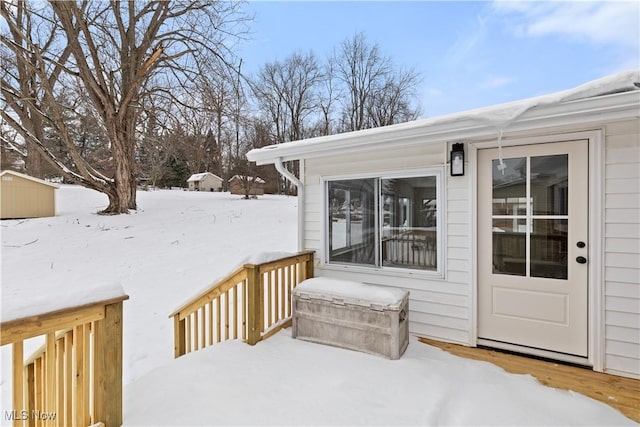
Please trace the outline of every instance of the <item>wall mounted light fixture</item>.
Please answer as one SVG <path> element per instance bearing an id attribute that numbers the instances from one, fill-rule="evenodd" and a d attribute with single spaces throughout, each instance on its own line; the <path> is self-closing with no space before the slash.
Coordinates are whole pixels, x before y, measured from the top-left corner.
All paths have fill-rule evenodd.
<path id="1" fill-rule="evenodd" d="M 454 143 L 450 155 L 450 176 L 464 176 L 464 143 Z"/>

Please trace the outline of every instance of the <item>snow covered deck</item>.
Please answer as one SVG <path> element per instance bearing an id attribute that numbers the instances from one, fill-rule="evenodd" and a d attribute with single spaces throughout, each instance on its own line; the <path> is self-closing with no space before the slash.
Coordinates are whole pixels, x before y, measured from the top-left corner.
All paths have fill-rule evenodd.
<path id="1" fill-rule="evenodd" d="M 237 341 L 230 341 L 183 356 L 147 374 L 125 388 L 124 426 L 201 425 L 535 425 L 635 425 L 632 421 L 611 407 L 577 393 L 543 386 L 531 376 L 510 374 L 492 364 L 461 358 L 412 339 L 403 357 L 398 360 L 390 360 L 358 352 L 292 339 L 289 330 L 284 330 L 252 347 Z"/>

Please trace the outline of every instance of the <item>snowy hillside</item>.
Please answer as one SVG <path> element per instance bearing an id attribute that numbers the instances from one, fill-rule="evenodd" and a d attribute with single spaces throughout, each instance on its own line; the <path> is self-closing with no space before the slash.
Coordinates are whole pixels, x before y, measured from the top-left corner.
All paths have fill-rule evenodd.
<path id="1" fill-rule="evenodd" d="M 265 251 L 296 251 L 296 197 L 266 195 L 249 201 L 228 193 L 214 193 L 161 190 L 138 193 L 138 210 L 130 215 L 104 216 L 95 214 L 107 205 L 107 197 L 94 191 L 75 186 L 63 186 L 57 193 L 57 217 L 22 220 L 6 220 L 0 222 L 2 242 L 2 296 L 0 304 L 3 319 L 15 311 L 14 307 L 26 305 L 32 309 L 44 308 L 65 302 L 71 294 L 81 295 L 86 288 L 108 289 L 121 286 L 130 299 L 124 303 L 124 384 L 173 359 L 173 323 L 167 316 L 181 303 L 235 267 L 250 255 Z M 10 346 L 4 346 L 2 350 L 1 410 L 8 409 L 10 395 L 6 391 L 10 385 Z M 27 343 L 25 353 L 36 347 Z"/>

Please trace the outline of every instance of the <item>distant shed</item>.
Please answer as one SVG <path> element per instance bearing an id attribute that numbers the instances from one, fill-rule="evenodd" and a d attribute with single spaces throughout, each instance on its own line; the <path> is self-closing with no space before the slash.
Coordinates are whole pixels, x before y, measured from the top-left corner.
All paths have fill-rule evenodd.
<path id="1" fill-rule="evenodd" d="M 0 173 L 0 219 L 33 218 L 55 216 L 55 191 L 59 186 L 40 179 L 16 172 L 7 170 Z"/>
<path id="2" fill-rule="evenodd" d="M 211 192 L 216 191 L 222 191 L 222 186 L 223 180 L 216 175 L 209 172 L 205 172 L 192 175 L 187 181 L 189 187 L 189 191 L 207 191 Z"/>
<path id="3" fill-rule="evenodd" d="M 259 177 L 236 175 L 229 179 L 229 190 L 231 194 L 240 195 L 245 195 L 245 184 L 250 186 L 249 195 L 264 195 L 264 189 L 265 181 Z"/>

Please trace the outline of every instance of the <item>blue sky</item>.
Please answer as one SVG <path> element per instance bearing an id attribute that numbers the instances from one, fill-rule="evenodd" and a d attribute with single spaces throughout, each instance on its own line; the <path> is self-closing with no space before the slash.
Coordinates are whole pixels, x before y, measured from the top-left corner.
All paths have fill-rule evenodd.
<path id="1" fill-rule="evenodd" d="M 342 41 L 358 32 L 364 32 L 370 42 L 374 42 L 400 66 L 417 70 L 423 76 L 419 94 L 423 117 L 431 117 L 544 94 L 571 88 L 588 81 L 616 72 L 640 67 L 640 3 L 634 1 L 602 2 L 566 1 L 545 2 L 379 1 L 254 1 L 247 4 L 247 10 L 256 16 L 250 25 L 251 39 L 244 43 L 239 53 L 244 60 L 243 71 L 251 73 L 266 63 L 277 59 L 282 60 L 295 51 L 312 51 L 324 60 Z"/>

